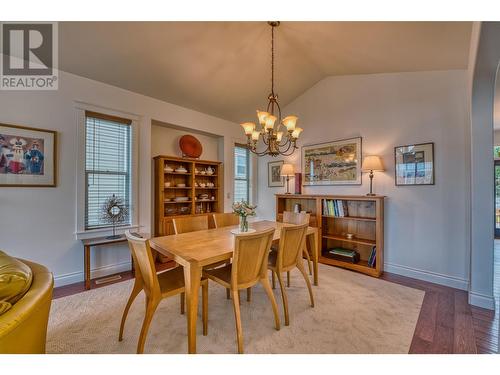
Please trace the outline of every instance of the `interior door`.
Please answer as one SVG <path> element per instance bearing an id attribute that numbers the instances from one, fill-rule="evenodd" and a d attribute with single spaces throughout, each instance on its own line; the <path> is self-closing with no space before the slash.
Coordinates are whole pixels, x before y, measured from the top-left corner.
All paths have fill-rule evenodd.
<path id="1" fill-rule="evenodd" d="M 494 165 L 495 188 L 495 236 L 496 238 L 500 238 L 500 160 L 495 160 Z"/>

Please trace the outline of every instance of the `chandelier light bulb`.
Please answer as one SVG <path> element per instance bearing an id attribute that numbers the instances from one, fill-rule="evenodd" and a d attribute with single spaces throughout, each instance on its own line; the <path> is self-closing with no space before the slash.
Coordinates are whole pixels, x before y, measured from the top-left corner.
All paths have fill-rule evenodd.
<path id="1" fill-rule="evenodd" d="M 277 142 L 281 142 L 283 134 L 283 133 L 284 132 L 280 131 L 276 133 L 276 138 Z"/>
<path id="2" fill-rule="evenodd" d="M 266 117 L 265 124 L 265 129 L 268 130 L 272 130 L 274 126 L 274 124 L 277 119 L 277 117 L 273 115 L 269 115 Z"/>
<path id="3" fill-rule="evenodd" d="M 299 117 L 291 115 L 286 117 L 282 120 L 283 125 L 286 127 L 288 132 L 293 132 L 296 126 L 296 123 Z"/>
<path id="4" fill-rule="evenodd" d="M 260 136 L 260 132 L 258 131 L 253 131 L 251 136 L 253 141 L 258 141 Z"/>
<path id="5" fill-rule="evenodd" d="M 269 114 L 268 112 L 257 110 L 257 115 L 259 122 L 259 124 L 263 126 L 265 124 L 266 120 L 266 118 Z"/>
<path id="6" fill-rule="evenodd" d="M 300 134 L 303 130 L 302 128 L 298 127 L 294 129 L 292 133 L 292 138 L 297 139 L 298 139 Z"/>
<path id="7" fill-rule="evenodd" d="M 250 122 L 245 122 L 247 123 L 242 123 L 241 126 L 243 127 L 244 131 L 247 136 L 252 134 L 255 129 L 255 124 Z"/>

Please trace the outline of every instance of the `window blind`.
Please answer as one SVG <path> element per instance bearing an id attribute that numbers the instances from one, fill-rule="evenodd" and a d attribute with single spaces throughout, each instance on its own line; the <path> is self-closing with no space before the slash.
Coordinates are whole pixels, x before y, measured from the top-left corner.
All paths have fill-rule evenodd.
<path id="1" fill-rule="evenodd" d="M 110 227 L 112 224 L 102 221 L 102 208 L 106 200 L 114 195 L 119 198 L 131 209 L 130 203 L 131 177 L 131 120 L 99 114 L 87 111 L 85 124 L 86 128 L 85 163 L 86 189 L 85 216 L 85 229 L 92 229 Z M 130 213 L 122 225 L 131 224 Z"/>
<path id="2" fill-rule="evenodd" d="M 249 202 L 249 164 L 250 166 L 249 159 L 249 150 L 244 146 L 236 145 L 234 151 L 234 164 L 235 168 L 234 173 L 234 202 L 244 201 Z"/>

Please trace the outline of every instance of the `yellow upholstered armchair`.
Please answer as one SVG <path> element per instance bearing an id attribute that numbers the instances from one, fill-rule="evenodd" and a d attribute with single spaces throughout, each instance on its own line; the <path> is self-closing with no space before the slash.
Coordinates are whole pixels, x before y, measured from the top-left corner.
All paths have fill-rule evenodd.
<path id="1" fill-rule="evenodd" d="M 0 315 L 0 354 L 12 354 L 23 353 L 30 354 L 45 353 L 46 337 L 49 314 L 52 299 L 53 281 L 53 275 L 47 268 L 41 265 L 24 260 L 20 260 L 31 269 L 33 278 L 30 287 L 26 293 L 5 312 Z"/>

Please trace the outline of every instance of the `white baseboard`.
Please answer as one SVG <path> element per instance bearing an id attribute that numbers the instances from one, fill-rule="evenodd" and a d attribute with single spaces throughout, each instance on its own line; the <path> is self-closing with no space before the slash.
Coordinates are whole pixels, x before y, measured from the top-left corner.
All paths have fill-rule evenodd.
<path id="1" fill-rule="evenodd" d="M 472 305 L 483 308 L 491 310 L 495 310 L 495 301 L 494 297 L 485 295 L 480 293 L 469 291 L 469 304 Z"/>
<path id="2" fill-rule="evenodd" d="M 468 290 L 469 284 L 468 280 L 429 271 L 422 270 L 406 266 L 399 265 L 386 263 L 384 265 L 384 270 L 388 272 L 398 274 L 404 276 L 438 284 L 462 290 Z"/>
<path id="3" fill-rule="evenodd" d="M 91 270 L 91 278 L 97 278 L 117 273 L 126 271 L 131 269 L 131 264 L 130 260 L 124 262 L 105 266 L 97 268 Z M 84 271 L 69 273 L 68 274 L 60 275 L 54 277 L 54 283 L 55 287 L 67 285 L 83 281 L 84 279 Z"/>

